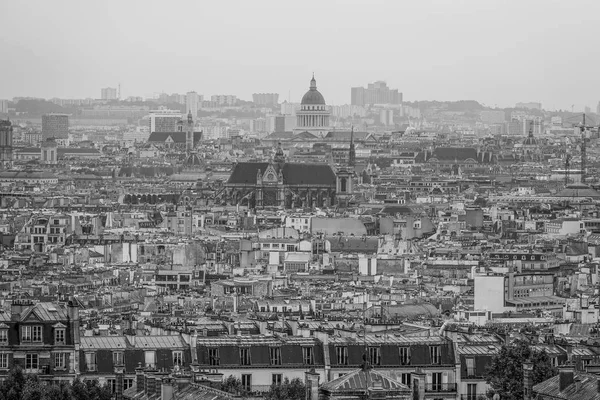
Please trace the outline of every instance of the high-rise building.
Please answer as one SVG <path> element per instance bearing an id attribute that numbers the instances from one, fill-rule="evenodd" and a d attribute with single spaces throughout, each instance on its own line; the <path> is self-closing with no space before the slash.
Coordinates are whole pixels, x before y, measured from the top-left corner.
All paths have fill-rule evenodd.
<path id="1" fill-rule="evenodd" d="M 117 98 L 117 89 L 108 87 L 109 88 L 102 88 L 101 91 L 101 99 L 104 100 L 116 100 Z"/>
<path id="2" fill-rule="evenodd" d="M 160 110 L 151 110 L 149 114 L 150 133 L 157 132 L 173 132 L 177 131 L 177 126 L 178 122 L 182 119 L 181 113 L 177 110 L 158 109 Z"/>
<path id="3" fill-rule="evenodd" d="M 212 95 L 211 97 L 211 101 L 219 105 L 219 106 L 224 105 L 232 106 L 233 105 L 237 102 L 237 96 L 233 95 Z"/>
<path id="4" fill-rule="evenodd" d="M 68 114 L 46 114 L 42 116 L 42 136 L 44 141 L 50 138 L 68 140 L 69 118 Z"/>
<path id="5" fill-rule="evenodd" d="M 518 102 L 520 103 L 516 103 L 515 108 L 527 109 L 534 110 L 541 110 L 542 108 L 542 104 L 538 102 Z"/>
<path id="6" fill-rule="evenodd" d="M 368 84 L 367 88 L 359 87 L 351 88 L 351 104 L 361 106 L 379 104 L 401 104 L 403 100 L 403 94 L 396 89 L 392 89 L 388 88 L 386 83 L 382 81 L 378 81 L 373 83 Z"/>
<path id="7" fill-rule="evenodd" d="M 253 101 L 255 105 L 266 106 L 271 106 L 278 105 L 279 94 L 275 93 L 254 93 L 253 96 Z"/>
<path id="8" fill-rule="evenodd" d="M 203 99 L 204 98 L 201 99 L 199 95 L 194 91 L 193 91 L 186 93 L 186 113 L 192 113 L 192 116 L 196 117 L 198 111 L 200 107 L 199 105 Z"/>
<path id="9" fill-rule="evenodd" d="M 0 120 L 0 166 L 4 169 L 12 167 L 13 155 L 13 130 L 11 122 L 8 120 Z"/>
<path id="10" fill-rule="evenodd" d="M 0 114 L 7 114 L 8 112 L 8 100 L 0 100 Z"/>

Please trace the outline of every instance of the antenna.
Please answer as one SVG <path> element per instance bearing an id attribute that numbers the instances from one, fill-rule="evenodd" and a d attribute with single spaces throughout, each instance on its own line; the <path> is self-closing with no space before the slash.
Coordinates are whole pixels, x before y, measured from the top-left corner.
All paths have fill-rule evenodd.
<path id="1" fill-rule="evenodd" d="M 121 85 L 119 82 L 118 86 L 118 90 L 117 99 L 120 100 L 121 98 Z"/>

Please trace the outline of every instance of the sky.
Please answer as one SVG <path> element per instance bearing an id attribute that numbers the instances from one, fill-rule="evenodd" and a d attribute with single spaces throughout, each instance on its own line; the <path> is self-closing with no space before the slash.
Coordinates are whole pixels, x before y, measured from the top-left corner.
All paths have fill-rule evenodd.
<path id="1" fill-rule="evenodd" d="M 300 101 L 314 72 L 318 87 L 329 105 L 350 103 L 350 88 L 381 80 L 403 92 L 405 101 L 426 100 L 476 100 L 488 106 L 511 107 L 517 102 L 540 101 L 545 109 L 581 109 L 589 105 L 594 111 L 600 99 L 600 0 L 378 0 L 211 0 L 101 0 L 36 0 L 18 1 L 0 0 L 0 77 L 0 100 L 21 96 L 72 98 L 99 98 L 101 87 L 116 87 L 120 82 L 122 97 L 195 91 L 208 97 L 213 94 L 233 94 L 250 101 L 252 93 L 269 92 L 280 93 L 280 100 Z"/>

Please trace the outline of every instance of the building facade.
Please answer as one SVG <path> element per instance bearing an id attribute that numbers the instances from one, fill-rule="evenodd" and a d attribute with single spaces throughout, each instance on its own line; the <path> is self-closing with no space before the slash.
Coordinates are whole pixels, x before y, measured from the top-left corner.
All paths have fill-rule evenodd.
<path id="1" fill-rule="evenodd" d="M 13 130 L 12 123 L 8 120 L 0 120 L 0 165 L 2 169 L 10 168 L 12 166 L 13 158 Z"/>
<path id="2" fill-rule="evenodd" d="M 42 116 L 42 136 L 44 140 L 50 138 L 68 140 L 69 120 L 69 116 L 66 114 L 46 114 Z"/>

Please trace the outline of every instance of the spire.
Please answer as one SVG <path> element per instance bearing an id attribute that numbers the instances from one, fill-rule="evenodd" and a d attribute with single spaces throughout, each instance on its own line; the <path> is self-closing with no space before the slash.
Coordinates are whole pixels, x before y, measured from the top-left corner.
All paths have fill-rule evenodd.
<path id="1" fill-rule="evenodd" d="M 351 132 L 351 140 L 349 152 L 349 163 L 348 163 L 350 167 L 354 167 L 355 165 L 355 160 L 356 156 L 355 147 L 353 139 L 353 134 L 354 130 L 352 125 Z"/>
<path id="2" fill-rule="evenodd" d="M 310 89 L 312 90 L 316 90 L 317 86 L 316 88 L 316 81 L 314 75 L 314 71 L 312 77 L 312 78 L 310 82 Z"/>

